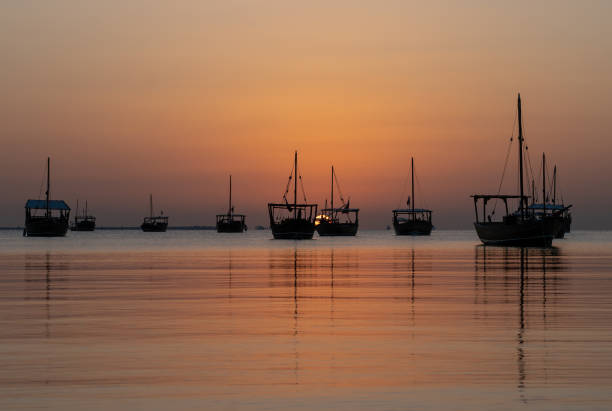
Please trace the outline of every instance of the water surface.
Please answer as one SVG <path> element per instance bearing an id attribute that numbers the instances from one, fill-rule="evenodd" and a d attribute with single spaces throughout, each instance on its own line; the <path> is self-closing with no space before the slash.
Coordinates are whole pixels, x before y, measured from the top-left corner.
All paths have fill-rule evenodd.
<path id="1" fill-rule="evenodd" d="M 430 238 L 397 237 L 386 231 L 364 231 L 356 238 L 323 238 L 301 242 L 269 240 L 270 231 L 251 231 L 245 234 L 219 234 L 209 231 L 170 231 L 166 233 L 143 233 L 136 231 L 100 231 L 92 233 L 71 233 L 65 238 L 26 238 L 11 230 L 0 232 L 0 409 L 243 409 L 247 410 L 326 409 L 426 409 L 533 409 L 560 410 L 609 409 L 612 405 L 612 303 L 611 294 L 612 232 L 575 232 L 550 249 L 481 247 L 472 232 L 435 231 Z"/>

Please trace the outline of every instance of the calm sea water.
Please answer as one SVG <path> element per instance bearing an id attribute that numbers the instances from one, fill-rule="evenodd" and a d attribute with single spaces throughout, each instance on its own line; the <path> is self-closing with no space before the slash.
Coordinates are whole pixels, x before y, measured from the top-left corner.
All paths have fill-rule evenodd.
<path id="1" fill-rule="evenodd" d="M 472 231 L 436 231 L 428 238 L 395 237 L 390 231 L 363 231 L 357 238 L 330 238 L 299 242 L 270 240 L 270 231 L 250 231 L 245 234 L 219 234 L 209 231 L 170 231 L 166 233 L 142 233 L 138 231 L 101 231 L 51 239 L 23 238 L 19 231 L 0 231 L 0 409 L 164 410 L 168 409 L 309 410 L 462 410 L 481 409 L 606 410 L 612 407 L 612 232 L 574 232 L 550 249 L 530 249 L 481 247 Z"/>

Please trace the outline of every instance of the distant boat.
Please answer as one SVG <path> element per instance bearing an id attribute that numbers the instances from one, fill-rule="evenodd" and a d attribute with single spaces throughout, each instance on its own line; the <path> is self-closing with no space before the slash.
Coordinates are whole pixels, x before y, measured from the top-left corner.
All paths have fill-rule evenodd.
<path id="1" fill-rule="evenodd" d="M 301 177 L 298 172 L 297 150 L 294 157 L 294 165 L 292 175 L 290 175 L 288 184 L 283 197 L 285 203 L 269 203 L 268 207 L 270 222 L 270 226 L 274 239 L 293 239 L 297 240 L 306 239 L 312 239 L 315 230 L 314 221 L 317 214 L 317 204 L 308 204 L 304 195 L 304 203 L 297 204 L 297 194 L 298 178 L 301 182 Z M 289 203 L 287 199 L 288 191 L 293 178 L 294 192 L 293 203 Z"/>
<path id="2" fill-rule="evenodd" d="M 414 162 L 412 157 L 411 159 L 411 196 L 406 204 L 412 208 L 392 210 L 393 214 L 393 225 L 396 235 L 430 235 L 432 230 L 432 210 L 420 208 L 415 208 L 414 183 Z"/>
<path id="3" fill-rule="evenodd" d="M 216 226 L 217 232 L 222 233 L 241 233 L 247 230 L 247 227 L 245 223 L 245 215 L 241 214 L 233 214 L 234 208 L 232 204 L 232 177 L 230 174 L 229 179 L 229 203 L 228 210 L 227 214 L 216 215 Z"/>
<path id="4" fill-rule="evenodd" d="M 70 228 L 73 231 L 95 231 L 96 220 L 95 216 L 88 215 L 88 210 L 87 201 L 86 201 L 82 216 L 78 215 L 79 210 L 78 203 L 77 199 L 77 205 L 75 214 L 74 221 Z"/>
<path id="5" fill-rule="evenodd" d="M 572 223 L 572 216 L 569 211 L 572 205 L 566 206 L 562 204 L 557 204 L 556 198 L 557 194 L 557 167 L 555 166 L 553 174 L 553 197 L 551 202 L 546 192 L 546 156 L 543 152 L 542 157 L 542 203 L 535 203 L 535 180 L 531 185 L 533 193 L 532 196 L 532 202 L 527 209 L 536 216 L 536 218 L 541 219 L 546 218 L 555 220 L 557 224 L 557 228 L 554 238 L 564 238 L 566 233 L 570 231 L 570 227 Z"/>
<path id="6" fill-rule="evenodd" d="M 345 202 L 340 192 L 340 198 L 342 202 L 342 206 L 338 208 L 334 208 L 334 180 L 337 185 L 337 177 L 335 173 L 333 165 L 331 168 L 331 207 L 322 209 L 320 215 L 316 217 L 315 226 L 317 231 L 320 236 L 355 236 L 357 232 L 359 223 L 358 218 L 359 208 L 349 208 L 349 201 Z"/>
<path id="7" fill-rule="evenodd" d="M 24 236 L 41 237 L 48 237 L 65 236 L 68 229 L 69 221 L 70 207 L 62 200 L 50 200 L 50 157 L 47 160 L 47 187 L 45 195 L 45 200 L 27 200 L 25 207 L 25 221 Z M 44 209 L 44 213 L 39 212 Z"/>
<path id="8" fill-rule="evenodd" d="M 150 196 L 150 217 L 145 217 L 141 226 L 142 231 L 147 232 L 164 232 L 167 230 L 168 222 L 168 216 L 164 216 L 162 210 L 159 216 L 153 216 L 153 206 L 152 193 Z"/>
<path id="9" fill-rule="evenodd" d="M 552 241 L 559 228 L 558 220 L 551 217 L 538 218 L 533 211 L 528 209 L 528 197 L 524 193 L 523 168 L 523 141 L 521 99 L 519 93 L 517 102 L 518 120 L 518 126 L 519 132 L 518 139 L 519 159 L 518 163 L 519 173 L 519 195 L 494 195 L 476 194 L 471 196 L 474 200 L 476 219 L 474 226 L 481 241 L 486 245 L 521 246 L 531 246 L 548 247 L 552 245 Z M 502 200 L 505 208 L 505 214 L 501 221 L 492 221 L 492 214 L 487 215 L 486 207 L 489 200 Z M 518 210 L 514 212 L 509 212 L 507 202 L 511 199 L 519 199 L 519 205 Z M 478 203 L 482 199 L 482 217 L 478 212 Z"/>
<path id="10" fill-rule="evenodd" d="M 566 233 L 570 232 L 571 228 L 572 217 L 570 211 L 571 205 L 566 206 L 562 203 L 557 205 L 556 191 L 557 193 L 557 169 L 554 165 L 553 178 L 553 184 L 552 201 L 549 201 L 546 195 L 545 188 L 543 195 L 544 201 L 540 203 L 536 203 L 534 199 L 528 208 L 528 209 L 539 217 L 549 215 L 553 218 L 556 218 L 558 223 L 558 228 L 553 238 L 560 239 L 564 238 Z M 545 164 L 545 158 L 543 155 L 543 180 L 545 186 L 545 175 L 546 171 Z M 535 192 L 532 198 L 535 199 Z M 532 187 L 535 185 L 533 181 Z"/>

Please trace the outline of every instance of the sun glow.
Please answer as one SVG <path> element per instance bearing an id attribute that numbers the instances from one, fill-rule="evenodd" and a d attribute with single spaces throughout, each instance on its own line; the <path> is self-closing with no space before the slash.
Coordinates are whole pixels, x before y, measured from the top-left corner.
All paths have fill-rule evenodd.
<path id="1" fill-rule="evenodd" d="M 319 214 L 321 215 L 317 215 L 315 219 L 315 226 L 317 226 L 322 223 L 320 222 L 322 221 L 331 221 L 331 217 L 327 215 L 323 214 Z"/>

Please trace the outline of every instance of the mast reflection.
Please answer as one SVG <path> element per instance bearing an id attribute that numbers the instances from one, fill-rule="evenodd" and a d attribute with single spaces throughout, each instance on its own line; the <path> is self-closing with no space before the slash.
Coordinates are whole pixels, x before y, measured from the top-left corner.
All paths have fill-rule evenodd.
<path id="1" fill-rule="evenodd" d="M 527 403 L 526 389 L 528 381 L 541 377 L 546 378 L 547 372 L 546 362 L 542 365 L 538 365 L 538 374 L 529 376 L 528 358 L 529 334 L 530 324 L 541 321 L 542 328 L 546 331 L 546 324 L 551 314 L 547 305 L 551 299 L 550 290 L 556 291 L 561 281 L 557 273 L 567 269 L 567 264 L 560 248 L 533 248 L 489 247 L 481 245 L 475 246 L 474 302 L 486 312 L 489 304 L 512 304 L 516 300 L 517 308 L 516 354 L 517 374 L 517 389 L 522 402 Z M 500 302 L 494 296 L 503 296 Z M 487 296 L 491 290 L 491 301 Z M 541 315 L 537 314 L 541 308 Z"/>

